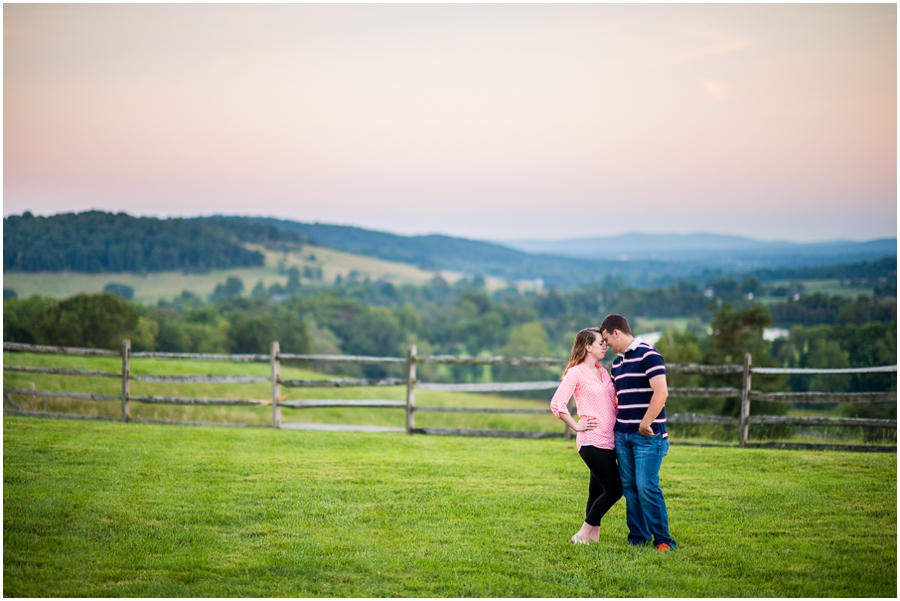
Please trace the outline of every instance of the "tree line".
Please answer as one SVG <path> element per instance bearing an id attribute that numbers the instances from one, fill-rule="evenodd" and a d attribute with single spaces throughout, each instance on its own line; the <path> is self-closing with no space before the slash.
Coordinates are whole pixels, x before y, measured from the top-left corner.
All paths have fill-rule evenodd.
<path id="1" fill-rule="evenodd" d="M 690 340 L 704 341 L 703 353 L 691 361 L 740 363 L 745 347 L 762 358 L 767 351 L 780 364 L 800 365 L 803 360 L 771 342 L 750 350 L 743 338 L 745 332 L 761 332 L 770 325 L 836 332 L 876 326 L 887 332 L 896 327 L 896 300 L 861 296 L 855 299 L 814 294 L 765 306 L 740 296 L 708 298 L 706 289 L 687 282 L 653 290 L 584 286 L 566 291 L 522 292 L 512 287 L 488 293 L 483 278 L 462 279 L 453 284 L 436 277 L 427 286 L 397 285 L 387 282 L 360 282 L 324 288 L 301 283 L 297 272 L 291 272 L 287 285 L 278 284 L 279 296 L 258 284 L 247 297 L 242 280 L 230 277 L 206 300 L 186 291 L 174 300 L 149 306 L 131 302 L 112 293 L 83 294 L 62 300 L 36 296 L 27 299 L 9 298 L 4 301 L 4 341 L 117 348 L 123 336 L 131 338 L 134 349 L 180 352 L 265 353 L 270 342 L 278 339 L 284 352 L 402 356 L 408 343 L 418 343 L 421 353 L 567 356 L 575 331 L 599 323 L 606 314 L 618 313 L 629 316 L 689 317 L 687 332 L 667 334 L 674 352 L 679 354 Z M 852 366 L 861 362 L 849 341 L 845 349 Z"/>
<path id="2" fill-rule="evenodd" d="M 160 219 L 94 211 L 53 215 L 49 217 L 35 216 L 26 211 L 22 216 L 13 215 L 3 219 L 3 265 L 6 270 L 34 271 L 137 272 L 176 270 L 207 271 L 213 269 L 264 266 L 264 253 L 244 247 L 247 243 L 280 248 L 297 248 L 308 239 L 302 235 L 265 224 L 253 222 L 240 223 L 226 218 L 182 219 Z"/>

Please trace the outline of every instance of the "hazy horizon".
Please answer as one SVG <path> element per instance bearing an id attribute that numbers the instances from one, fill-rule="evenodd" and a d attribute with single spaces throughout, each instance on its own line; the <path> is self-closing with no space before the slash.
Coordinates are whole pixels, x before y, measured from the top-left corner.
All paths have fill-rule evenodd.
<path id="1" fill-rule="evenodd" d="M 4 214 L 50 214 L 95 209 L 158 217 L 248 215 L 352 226 L 404 235 L 440 234 L 489 241 L 544 240 L 613 236 L 634 231 L 653 234 L 699 232 L 798 242 L 893 238 L 897 232 L 896 4 L 459 4 L 344 5 L 334 4 L 5 4 L 4 9 Z"/>

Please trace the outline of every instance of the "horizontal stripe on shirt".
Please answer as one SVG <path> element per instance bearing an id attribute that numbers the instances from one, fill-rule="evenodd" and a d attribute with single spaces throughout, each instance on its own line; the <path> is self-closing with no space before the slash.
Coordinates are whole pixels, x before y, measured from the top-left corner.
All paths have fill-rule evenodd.
<path id="1" fill-rule="evenodd" d="M 651 352 L 653 351 L 642 354 L 642 356 L 629 359 L 624 359 L 614 361 L 613 366 L 620 365 L 623 363 L 633 363 L 642 361 L 644 357 L 651 356 L 662 356 L 657 352 Z"/>
<path id="2" fill-rule="evenodd" d="M 643 420 L 641 419 L 631 419 L 633 420 L 620 419 L 616 418 L 618 423 L 630 424 L 635 423 L 640 424 Z M 662 424 L 666 423 L 666 418 L 659 418 L 652 421 L 652 423 L 657 423 Z"/>
<path id="3" fill-rule="evenodd" d="M 633 373 L 620 374 L 619 376 L 614 377 L 615 382 L 621 380 L 619 379 L 638 377 L 646 377 L 646 372 L 635 372 Z"/>

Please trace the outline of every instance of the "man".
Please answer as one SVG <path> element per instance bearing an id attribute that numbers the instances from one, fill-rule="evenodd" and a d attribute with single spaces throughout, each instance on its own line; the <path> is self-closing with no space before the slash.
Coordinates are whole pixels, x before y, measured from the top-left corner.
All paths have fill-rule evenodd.
<path id="1" fill-rule="evenodd" d="M 600 327 L 602 338 L 617 355 L 612 365 L 612 374 L 618 399 L 618 414 L 614 429 L 616 450 L 626 504 L 626 518 L 629 529 L 628 542 L 633 546 L 650 544 L 652 538 L 657 551 L 663 552 L 675 549 L 676 543 L 669 533 L 667 508 L 659 483 L 659 472 L 663 457 L 668 453 L 669 443 L 666 428 L 665 402 L 668 395 L 664 359 L 655 348 L 632 335 L 630 325 L 624 317 L 614 314 L 606 317 Z"/>

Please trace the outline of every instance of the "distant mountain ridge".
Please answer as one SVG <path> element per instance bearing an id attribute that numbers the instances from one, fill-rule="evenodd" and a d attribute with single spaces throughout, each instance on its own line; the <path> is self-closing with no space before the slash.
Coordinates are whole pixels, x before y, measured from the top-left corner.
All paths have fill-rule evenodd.
<path id="1" fill-rule="evenodd" d="M 896 237 L 863 242 L 837 241 L 807 244 L 782 241 L 768 242 L 739 237 L 710 234 L 677 235 L 629 234 L 613 237 L 547 241 L 490 242 L 441 235 L 405 236 L 350 226 L 300 222 L 262 217 L 218 216 L 183 219 L 134 218 L 128 215 L 94 211 L 34 218 L 30 213 L 4 218 L 4 268 L 13 270 L 107 272 L 218 268 L 262 265 L 263 255 L 247 246 L 261 245 L 273 248 L 308 243 L 323 245 L 336 250 L 408 264 L 436 272 L 443 270 L 503 278 L 510 281 L 541 280 L 549 288 L 565 288 L 615 278 L 629 286 L 663 285 L 685 279 L 700 281 L 713 277 L 767 270 L 815 268 L 834 265 L 867 264 L 898 255 Z"/>
<path id="2" fill-rule="evenodd" d="M 516 240 L 497 243 L 529 253 L 539 253 L 578 258 L 649 260 L 704 262 L 724 264 L 736 261 L 743 262 L 752 262 L 787 254 L 799 254 L 808 258 L 840 258 L 844 260 L 867 260 L 897 255 L 897 238 L 884 238 L 861 242 L 842 240 L 808 243 L 801 243 L 782 240 L 764 241 L 739 236 L 704 233 L 686 234 L 657 234 L 629 233 L 611 237 L 595 237 L 554 240 Z M 780 267 L 784 261 L 778 261 Z"/>
<path id="3" fill-rule="evenodd" d="M 611 271 L 605 262 L 593 259 L 558 257 L 527 253 L 490 242 L 451 237 L 443 235 L 405 236 L 350 226 L 298 222 L 271 218 L 229 217 L 225 219 L 247 220 L 279 228 L 302 235 L 315 243 L 345 252 L 377 257 L 384 260 L 408 263 L 427 270 L 444 270 L 493 276 L 513 280 L 534 280 L 540 278 L 549 286 L 562 287 L 601 279 Z"/>
<path id="4" fill-rule="evenodd" d="M 235 218 L 252 220 L 298 233 L 316 242 L 342 251 L 373 256 L 387 260 L 410 263 L 428 269 L 444 269 L 473 274 L 477 273 L 515 280 L 542 278 L 549 287 L 563 287 L 602 280 L 608 276 L 619 277 L 629 284 L 640 286 L 686 278 L 696 278 L 707 272 L 744 273 L 760 269 L 819 267 L 827 265 L 871 262 L 897 255 L 897 238 L 888 238 L 864 242 L 836 241 L 815 243 L 773 242 L 756 240 L 745 237 L 713 234 L 663 235 L 634 233 L 605 238 L 585 238 L 555 241 L 488 242 L 440 235 L 404 236 L 356 227 L 300 222 L 270 218 Z"/>

